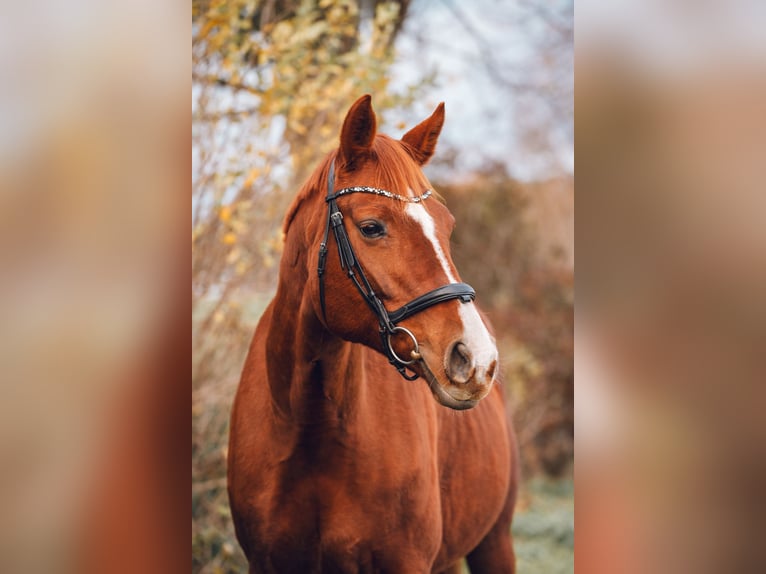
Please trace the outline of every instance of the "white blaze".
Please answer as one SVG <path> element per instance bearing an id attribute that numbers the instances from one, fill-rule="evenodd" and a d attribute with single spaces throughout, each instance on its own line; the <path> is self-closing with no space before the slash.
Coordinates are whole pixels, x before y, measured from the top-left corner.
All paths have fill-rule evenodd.
<path id="1" fill-rule="evenodd" d="M 462 342 L 470 349 L 473 354 L 477 369 L 487 369 L 491 362 L 497 359 L 497 351 L 495 343 L 483 322 L 474 303 L 470 302 L 466 304 L 458 304 L 459 315 L 463 326 Z M 441 264 L 444 272 L 450 283 L 458 283 L 451 269 L 446 256 L 436 235 L 435 224 L 433 219 L 421 203 L 409 203 L 405 209 L 407 214 L 422 227 L 425 238 L 432 244 L 437 259 Z"/>
<path id="2" fill-rule="evenodd" d="M 421 225 L 425 236 L 431 243 L 435 251 L 437 258 L 441 264 L 446 275 L 451 284 L 457 282 L 451 270 L 445 254 L 437 238 L 433 219 L 421 203 L 409 203 L 406 207 L 407 214 L 413 219 Z"/>

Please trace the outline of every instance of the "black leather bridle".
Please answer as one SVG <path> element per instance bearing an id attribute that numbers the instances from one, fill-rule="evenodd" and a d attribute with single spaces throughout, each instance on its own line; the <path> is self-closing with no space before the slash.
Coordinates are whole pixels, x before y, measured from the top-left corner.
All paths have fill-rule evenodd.
<path id="1" fill-rule="evenodd" d="M 382 189 L 363 186 L 350 187 L 335 191 L 335 162 L 333 159 L 329 170 L 327 196 L 325 200 L 328 205 L 328 215 L 319 253 L 318 270 L 321 306 L 323 319 L 326 323 L 324 275 L 325 271 L 329 231 L 332 227 L 338 249 L 341 267 L 352 281 L 365 301 L 378 318 L 383 350 L 390 362 L 406 380 L 416 380 L 419 375 L 412 370 L 411 365 L 421 358 L 417 339 L 411 331 L 396 324 L 439 303 L 455 299 L 467 303 L 475 299 L 475 292 L 472 287 L 464 283 L 447 284 L 426 293 L 412 300 L 393 312 L 389 312 L 372 288 L 361 267 L 352 247 L 343 223 L 343 216 L 336 201 L 339 197 L 353 193 L 369 193 L 405 202 L 418 203 L 428 198 L 432 193 L 430 189 L 418 197 L 405 197 Z M 414 347 L 408 360 L 403 359 L 395 353 L 390 338 L 397 333 L 403 333 L 412 340 Z M 407 373 L 408 368 L 413 374 Z"/>

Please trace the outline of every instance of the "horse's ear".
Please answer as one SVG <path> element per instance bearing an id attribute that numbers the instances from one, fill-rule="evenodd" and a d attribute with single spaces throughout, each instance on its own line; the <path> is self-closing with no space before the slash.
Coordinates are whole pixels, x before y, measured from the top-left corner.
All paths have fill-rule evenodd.
<path id="1" fill-rule="evenodd" d="M 407 144 L 407 148 L 415 160 L 421 165 L 426 164 L 433 155 L 445 118 L 444 103 L 441 102 L 431 116 L 410 130 L 402 137 L 402 141 Z"/>
<path id="2" fill-rule="evenodd" d="M 341 132 L 340 145 L 341 154 L 345 163 L 351 165 L 358 157 L 368 155 L 376 133 L 376 117 L 371 104 L 371 97 L 369 94 L 361 97 L 352 105 L 345 118 Z"/>

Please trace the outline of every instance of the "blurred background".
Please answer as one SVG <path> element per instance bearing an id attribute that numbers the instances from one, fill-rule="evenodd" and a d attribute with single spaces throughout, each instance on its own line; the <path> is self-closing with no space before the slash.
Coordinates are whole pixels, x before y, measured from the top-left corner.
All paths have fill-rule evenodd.
<path id="1" fill-rule="evenodd" d="M 361 94 L 372 93 L 380 131 L 398 137 L 445 101 L 447 118 L 435 157 L 425 171 L 458 221 L 451 252 L 463 279 L 474 286 L 498 336 L 503 376 L 521 448 L 523 484 L 514 529 L 521 572 L 573 572 L 573 268 L 574 264 L 573 105 L 573 6 L 571 1 L 521 0 L 516 2 L 433 0 L 264 0 L 193 1 L 192 33 L 192 295 L 193 299 L 192 512 L 193 572 L 242 572 L 246 564 L 233 534 L 226 493 L 226 452 L 229 412 L 240 372 L 258 317 L 274 293 L 282 244 L 281 220 L 294 194 L 321 157 L 337 146 L 341 122 L 350 105 Z"/>
<path id="2" fill-rule="evenodd" d="M 766 444 L 763 411 L 766 376 L 766 105 L 766 3 L 746 0 L 689 2 L 623 0 L 611 3 L 584 0 L 577 5 L 576 125 L 578 160 L 577 242 L 578 248 L 576 345 L 577 495 L 577 563 L 584 573 L 640 572 L 669 573 L 765 572 L 766 556 L 763 545 Z"/>

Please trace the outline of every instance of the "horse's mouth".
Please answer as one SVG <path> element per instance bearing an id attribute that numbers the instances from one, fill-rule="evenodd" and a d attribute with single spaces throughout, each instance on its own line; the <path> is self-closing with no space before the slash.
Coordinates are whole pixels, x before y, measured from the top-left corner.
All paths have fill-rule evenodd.
<path id="1" fill-rule="evenodd" d="M 478 405 L 479 399 L 458 399 L 454 397 L 445 389 L 444 389 L 428 366 L 425 360 L 421 359 L 420 362 L 424 377 L 428 383 L 429 388 L 437 401 L 444 406 L 456 410 L 468 410 Z"/>

